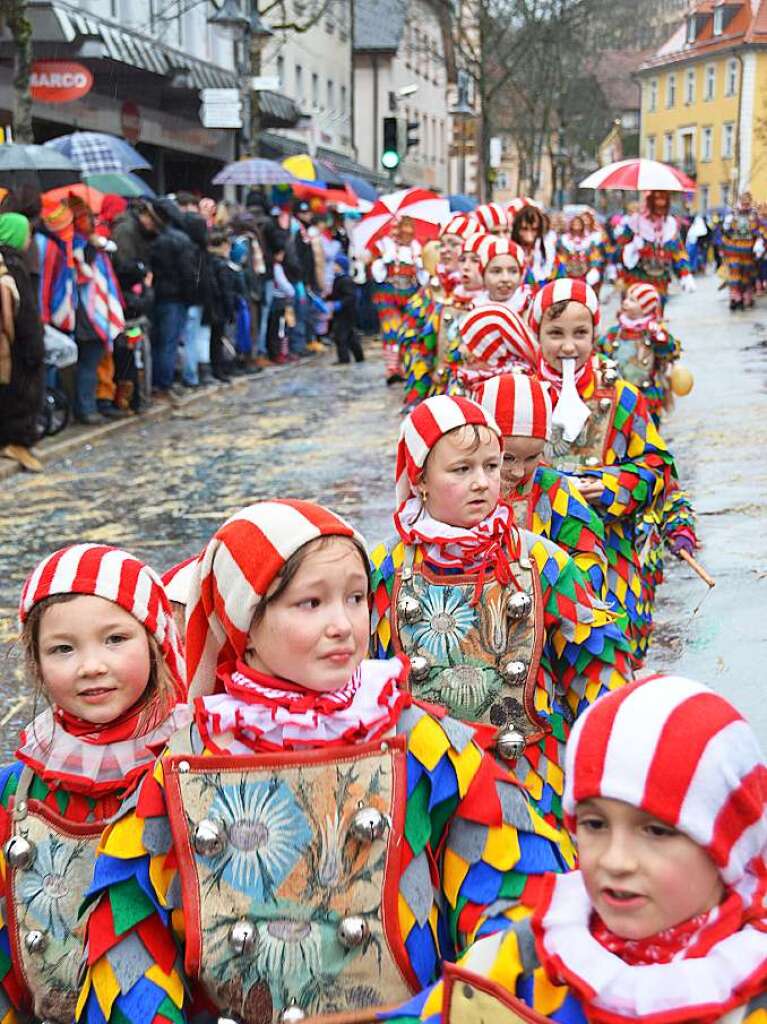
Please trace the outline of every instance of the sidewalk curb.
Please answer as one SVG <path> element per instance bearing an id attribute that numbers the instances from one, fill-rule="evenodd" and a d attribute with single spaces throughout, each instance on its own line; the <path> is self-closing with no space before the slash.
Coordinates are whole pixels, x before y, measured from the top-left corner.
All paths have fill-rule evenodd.
<path id="1" fill-rule="evenodd" d="M 145 412 L 138 415 L 108 422 L 83 431 L 76 430 L 68 437 L 72 428 L 68 428 L 63 439 L 46 445 L 44 439 L 33 452 L 45 466 L 84 446 L 93 444 L 103 439 L 150 422 L 172 418 L 173 413 L 229 393 L 233 390 L 244 390 L 250 383 L 258 383 L 279 373 L 294 370 L 297 364 L 270 367 L 262 373 L 233 378 L 230 385 L 219 385 L 190 392 L 187 396 L 173 402 L 154 403 Z M 0 481 L 23 472 L 32 477 L 41 474 L 30 473 L 14 460 L 0 458 Z M 304 364 L 317 363 L 325 353 L 319 353 L 302 361 Z"/>

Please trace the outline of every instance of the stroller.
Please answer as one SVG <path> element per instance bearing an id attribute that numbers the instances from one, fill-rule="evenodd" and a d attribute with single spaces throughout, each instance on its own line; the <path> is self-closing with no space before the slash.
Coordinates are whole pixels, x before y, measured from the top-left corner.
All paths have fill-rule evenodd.
<path id="1" fill-rule="evenodd" d="M 46 376 L 42 407 L 38 419 L 39 437 L 56 435 L 66 428 L 71 418 L 71 406 L 67 394 L 59 385 L 59 371 L 77 363 L 78 349 L 74 340 L 66 334 L 50 324 L 44 324 L 44 339 Z"/>

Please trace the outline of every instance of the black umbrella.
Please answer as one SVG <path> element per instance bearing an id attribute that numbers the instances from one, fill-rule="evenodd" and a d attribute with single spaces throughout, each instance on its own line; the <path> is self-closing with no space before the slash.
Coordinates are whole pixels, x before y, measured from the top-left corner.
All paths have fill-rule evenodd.
<path id="1" fill-rule="evenodd" d="M 80 180 L 80 170 L 69 158 L 48 147 L 30 144 L 1 144 L 0 149 L 0 187 L 11 190 L 23 184 L 31 185 L 43 191 L 72 184 Z"/>

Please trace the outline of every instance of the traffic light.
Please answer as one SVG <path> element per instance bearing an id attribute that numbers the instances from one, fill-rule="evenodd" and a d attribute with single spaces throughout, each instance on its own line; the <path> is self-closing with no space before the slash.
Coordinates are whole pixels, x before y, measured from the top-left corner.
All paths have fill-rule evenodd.
<path id="1" fill-rule="evenodd" d="M 396 117 L 385 117 L 383 120 L 383 146 L 380 159 L 382 165 L 386 170 L 393 171 L 398 167 L 401 161 L 401 155 L 398 144 L 398 121 Z"/>

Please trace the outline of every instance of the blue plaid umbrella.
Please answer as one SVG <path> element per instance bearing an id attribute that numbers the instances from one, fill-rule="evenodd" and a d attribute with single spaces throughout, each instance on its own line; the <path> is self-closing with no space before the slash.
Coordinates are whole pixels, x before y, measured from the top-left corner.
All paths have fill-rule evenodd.
<path id="1" fill-rule="evenodd" d="M 67 156 L 80 167 L 83 175 L 151 169 L 151 165 L 130 145 L 122 139 L 106 133 L 86 132 L 76 132 L 46 142 L 45 145 Z"/>
<path id="2" fill-rule="evenodd" d="M 378 197 L 378 192 L 373 185 L 364 179 L 355 175 L 342 173 L 341 176 L 343 180 L 355 193 L 360 199 L 374 203 Z"/>
<path id="3" fill-rule="evenodd" d="M 212 179 L 212 183 L 216 185 L 224 184 L 241 185 L 289 185 L 295 183 L 296 178 L 282 166 L 274 161 L 261 158 L 251 158 L 238 161 L 227 165 Z"/>

